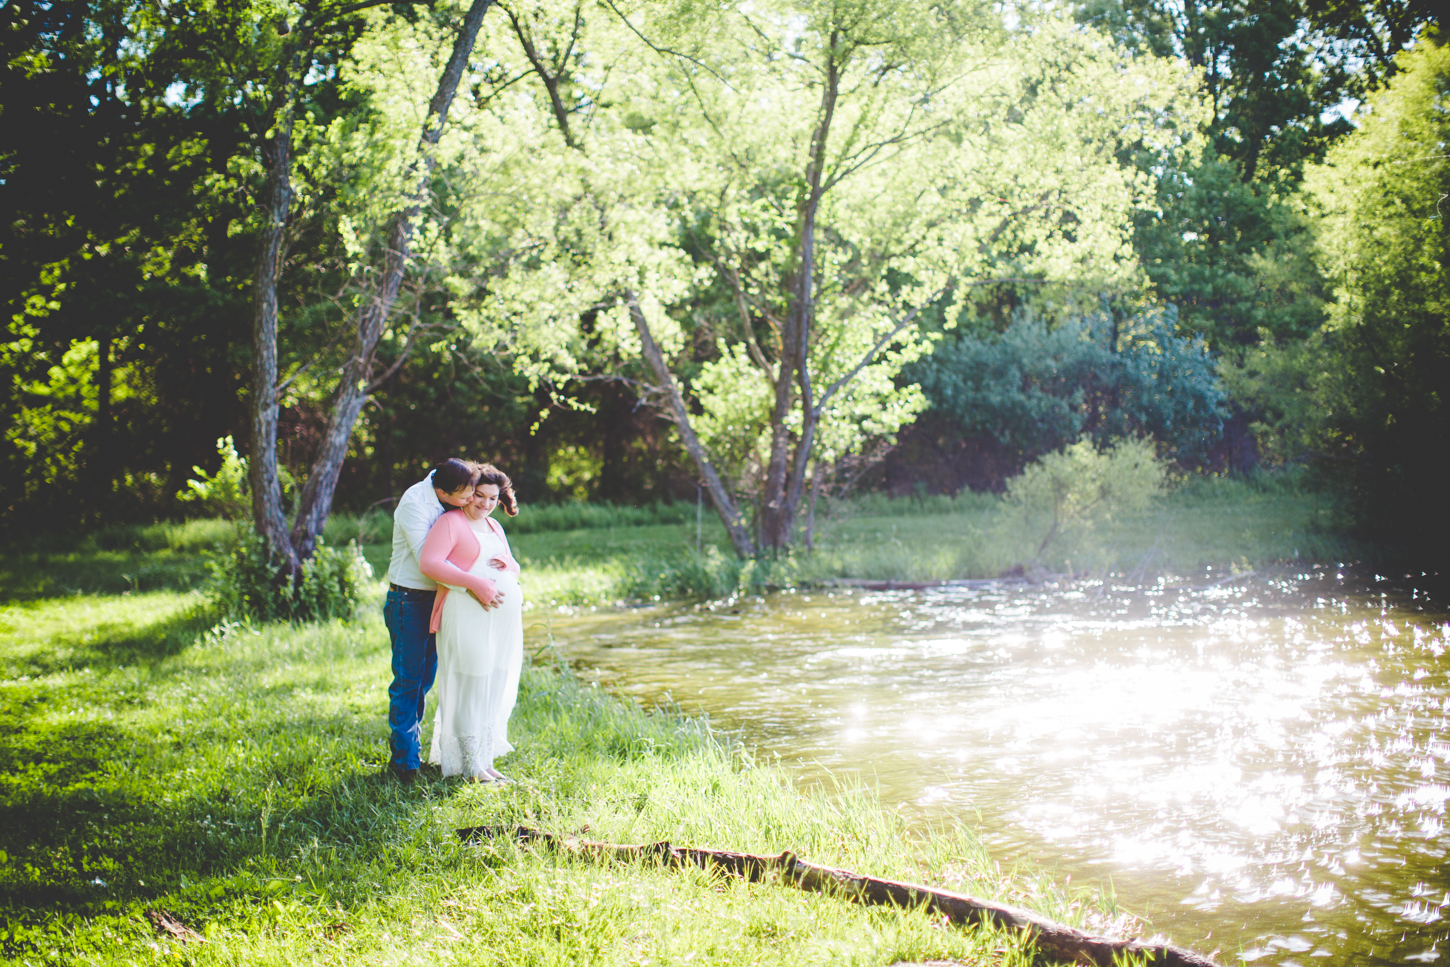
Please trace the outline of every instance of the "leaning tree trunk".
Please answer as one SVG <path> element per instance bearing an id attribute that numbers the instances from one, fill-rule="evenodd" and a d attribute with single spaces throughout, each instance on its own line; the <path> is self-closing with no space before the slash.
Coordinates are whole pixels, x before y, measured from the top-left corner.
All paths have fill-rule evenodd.
<path id="1" fill-rule="evenodd" d="M 742 559 L 753 557 L 755 550 L 754 542 L 742 515 L 693 429 L 684 399 L 638 303 L 632 294 L 627 294 L 628 308 L 641 342 L 645 359 L 665 397 L 671 418 L 680 433 L 681 439 L 706 484 L 717 512 L 725 526 L 736 554 Z"/>
<path id="2" fill-rule="evenodd" d="M 320 448 L 301 495 L 298 515 L 290 540 L 300 558 L 310 557 L 327 518 L 355 424 L 371 393 L 379 387 L 373 376 L 374 357 L 402 283 L 410 255 L 410 246 L 436 162 L 435 150 L 483 20 L 493 0 L 474 0 L 464 19 L 429 109 L 420 140 L 417 179 L 410 203 L 392 217 L 380 280 L 357 314 L 355 342 L 342 374 Z"/>
<path id="3" fill-rule="evenodd" d="M 726 529 L 738 558 L 745 559 L 755 556 L 755 544 L 743 516 L 693 428 L 688 408 L 634 293 L 626 292 L 624 296 L 631 319 L 641 340 L 644 358 L 665 398 L 669 419 L 675 423 L 684 445 L 711 495 L 712 503 Z M 510 13 L 510 18 L 525 55 L 546 89 L 557 126 L 568 148 L 583 153 L 585 146 L 572 134 L 569 116 L 559 92 L 559 75 L 551 73 L 520 17 Z"/>

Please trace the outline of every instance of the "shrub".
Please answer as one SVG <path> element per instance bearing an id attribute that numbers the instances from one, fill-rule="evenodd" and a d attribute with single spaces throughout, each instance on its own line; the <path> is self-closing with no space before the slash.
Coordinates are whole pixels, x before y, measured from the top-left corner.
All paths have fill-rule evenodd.
<path id="1" fill-rule="evenodd" d="M 362 601 L 372 572 L 355 541 L 344 549 L 327 546 L 319 539 L 315 552 L 295 577 L 289 576 L 259 534 L 245 534 L 231 549 L 222 549 L 209 565 L 211 570 L 210 589 L 221 612 L 228 618 L 273 621 L 308 622 L 350 617 Z"/>
<path id="2" fill-rule="evenodd" d="M 1121 514 L 1141 511 L 1164 490 L 1165 467 L 1155 454 L 1151 443 L 1144 440 L 1125 440 L 1110 449 L 1099 450 L 1086 438 L 1070 446 L 1046 455 L 1028 466 L 1022 474 L 1007 481 L 1007 500 L 1021 510 L 1024 524 L 1035 533 L 1047 528 L 1034 554 L 1038 560 L 1057 537 L 1069 530 L 1088 530 Z"/>
<path id="3" fill-rule="evenodd" d="M 764 592 L 797 584 L 801 570 L 801 559 L 791 552 L 778 558 L 758 558 L 743 561 L 713 545 L 707 545 L 702 552 L 688 551 L 684 556 L 646 557 L 622 586 L 626 596 L 643 599 L 656 598 L 717 599 Z"/>
<path id="4" fill-rule="evenodd" d="M 215 474 L 209 474 L 200 466 L 192 467 L 196 477 L 188 480 L 186 488 L 176 494 L 178 501 L 195 504 L 204 514 L 234 520 L 243 519 L 250 511 L 247 460 L 236 452 L 233 436 L 227 436 L 216 440 L 216 448 L 221 460 L 221 465 Z"/>
<path id="5" fill-rule="evenodd" d="M 1303 340 L 1279 344 L 1266 340 L 1222 361 L 1220 371 L 1232 397 L 1256 416 L 1250 427 L 1260 454 L 1266 463 L 1288 465 L 1333 449 L 1332 418 L 1336 412 L 1332 397 L 1339 348 L 1334 334 L 1320 331 Z"/>
<path id="6" fill-rule="evenodd" d="M 186 488 L 175 495 L 179 501 L 196 505 L 203 515 L 220 517 L 231 520 L 245 520 L 251 514 L 251 501 L 247 458 L 240 456 L 236 450 L 233 437 L 229 435 L 216 440 L 216 448 L 221 460 L 220 467 L 215 474 L 210 474 L 199 466 L 192 466 L 197 477 L 188 479 Z M 285 467 L 279 466 L 278 471 L 281 483 L 284 506 L 290 506 L 298 491 L 297 482 Z"/>

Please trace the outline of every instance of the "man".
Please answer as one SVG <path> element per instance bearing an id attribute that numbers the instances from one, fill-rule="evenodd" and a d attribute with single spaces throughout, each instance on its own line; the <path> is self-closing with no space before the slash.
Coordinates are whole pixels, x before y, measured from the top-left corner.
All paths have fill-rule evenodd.
<path id="1" fill-rule="evenodd" d="M 429 629 L 437 584 L 422 574 L 417 558 L 430 528 L 445 511 L 465 505 L 473 496 L 479 473 L 478 464 L 452 457 L 437 465 L 426 478 L 410 487 L 399 500 L 394 515 L 393 541 L 384 618 L 391 638 L 393 682 L 389 689 L 390 760 L 385 773 L 407 784 L 415 779 L 421 765 L 420 750 L 421 722 L 427 694 L 438 670 L 435 637 Z"/>

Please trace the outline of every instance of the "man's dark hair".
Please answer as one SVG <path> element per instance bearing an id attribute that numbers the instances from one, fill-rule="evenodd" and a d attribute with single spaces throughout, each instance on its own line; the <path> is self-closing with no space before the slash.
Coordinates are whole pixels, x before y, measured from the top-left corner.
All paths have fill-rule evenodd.
<path id="1" fill-rule="evenodd" d="M 475 486 L 479 477 L 480 469 L 477 463 L 457 458 L 448 458 L 440 463 L 433 469 L 432 486 L 448 494 L 453 494 L 466 487 Z"/>

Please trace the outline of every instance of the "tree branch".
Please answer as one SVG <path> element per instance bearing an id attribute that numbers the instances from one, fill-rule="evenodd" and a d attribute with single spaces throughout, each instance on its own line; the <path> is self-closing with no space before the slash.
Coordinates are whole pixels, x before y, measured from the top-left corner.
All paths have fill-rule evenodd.
<path id="1" fill-rule="evenodd" d="M 561 64 L 559 74 L 550 73 L 534 45 L 530 31 L 526 30 L 518 15 L 506 7 L 506 12 L 527 58 L 543 84 L 550 99 L 551 108 L 567 147 L 573 149 L 579 147 L 572 135 L 567 111 L 559 94 L 559 79 L 563 69 Z M 576 16 L 575 38 L 571 38 L 570 50 L 577 36 L 578 20 Z"/>
<path id="2" fill-rule="evenodd" d="M 324 347 L 290 376 L 275 386 L 274 392 L 279 398 L 283 392 L 315 363 L 330 349 L 334 346 L 344 333 L 350 332 L 350 329 L 339 329 L 331 338 Z"/>
<path id="3" fill-rule="evenodd" d="M 775 855 L 675 846 L 668 842 L 631 845 L 584 841 L 523 826 L 476 826 L 455 830 L 465 845 L 484 839 L 506 839 L 538 844 L 597 863 L 650 861 L 669 868 L 717 871 L 752 882 L 778 882 L 804 890 L 843 898 L 865 905 L 887 906 L 899 909 L 923 909 L 954 923 L 987 925 L 1024 936 L 1041 954 L 1053 960 L 1109 967 L 1129 959 L 1170 967 L 1218 967 L 1210 958 L 1187 949 L 1159 943 L 1147 943 L 1096 936 L 1022 908 L 920 884 L 884 879 L 807 862 L 789 850 Z"/>
<path id="4" fill-rule="evenodd" d="M 689 62 L 708 72 L 728 88 L 734 90 L 733 86 L 721 75 L 708 65 L 687 54 L 657 45 L 640 32 L 618 8 L 612 0 L 603 0 L 606 4 L 625 25 L 632 32 L 644 43 L 658 54 L 672 56 Z"/>
<path id="5" fill-rule="evenodd" d="M 369 8 L 385 5 L 394 6 L 413 6 L 428 3 L 430 0 L 360 0 L 360 2 L 353 3 L 332 13 L 330 19 L 340 19 Z"/>
<path id="6" fill-rule="evenodd" d="M 814 414 L 818 418 L 829 400 L 844 386 L 853 379 L 872 362 L 878 353 L 898 335 L 914 322 L 924 307 L 933 303 L 949 292 L 954 284 L 949 282 L 922 305 L 913 309 L 875 343 L 863 356 L 856 365 L 827 387 L 822 393 L 814 408 Z"/>
<path id="7" fill-rule="evenodd" d="M 711 494 L 712 500 L 726 528 L 737 555 L 742 559 L 753 557 L 755 548 L 743 518 L 693 428 L 684 399 L 661 351 L 654 338 L 646 317 L 633 293 L 625 292 L 624 297 L 631 317 L 641 341 L 642 354 L 657 380 L 678 430 L 681 441 L 694 461 Z"/>

